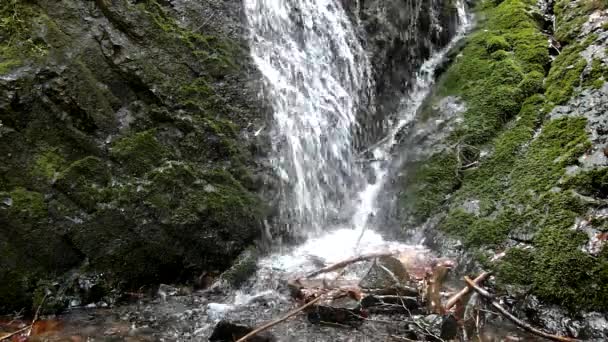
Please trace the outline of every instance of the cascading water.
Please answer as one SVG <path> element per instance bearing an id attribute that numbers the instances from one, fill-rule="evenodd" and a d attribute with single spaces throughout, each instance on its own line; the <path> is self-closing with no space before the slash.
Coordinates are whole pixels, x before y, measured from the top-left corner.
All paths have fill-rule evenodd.
<path id="1" fill-rule="evenodd" d="M 252 57 L 264 77 L 267 96 L 273 107 L 276 127 L 273 164 L 286 185 L 283 190 L 282 219 L 294 228 L 291 233 L 302 235 L 322 228 L 341 211 L 343 202 L 364 184 L 362 174 L 354 161 L 353 137 L 352 132 L 357 123 L 356 114 L 370 87 L 371 78 L 369 61 L 339 0 L 244 0 L 245 7 L 250 27 Z"/>
<path id="2" fill-rule="evenodd" d="M 291 300 L 285 290 L 284 283 L 288 278 L 317 269 L 319 260 L 329 264 L 363 253 L 386 251 L 424 255 L 430 252 L 420 245 L 387 241 L 370 226 L 368 218 L 378 210 L 376 201 L 386 183 L 391 166 L 391 150 L 396 144 L 396 134 L 412 120 L 434 82 L 434 72 L 447 52 L 469 27 L 463 1 L 458 1 L 459 31 L 447 46 L 433 54 L 420 68 L 416 75 L 411 92 L 403 101 L 386 137 L 367 151 L 373 156 L 367 172 L 372 182 L 367 183 L 362 170 L 356 162 L 352 131 L 357 126 L 355 114 L 369 85 L 369 65 L 350 23 L 339 4 L 331 0 L 245 0 L 249 21 L 252 28 L 251 41 L 254 60 L 264 75 L 268 94 L 273 105 L 278 137 L 283 144 L 276 147 L 276 167 L 292 186 L 284 199 L 285 210 L 292 214 L 299 227 L 332 228 L 296 247 L 288 253 L 275 253 L 259 261 L 257 273 L 249 285 L 233 293 L 222 303 L 212 303 L 207 306 L 207 312 L 212 321 L 206 326 L 207 330 L 220 319 L 233 319 L 253 323 L 271 319 L 291 305 Z M 338 341 L 339 330 L 323 331 L 298 321 L 275 328 L 274 332 L 284 341 Z M 342 206 L 355 208 L 350 220 L 337 227 L 328 220 Z M 340 276 L 345 279 L 360 278 L 360 270 L 353 268 Z M 333 279 L 337 274 L 328 273 L 321 276 Z"/>

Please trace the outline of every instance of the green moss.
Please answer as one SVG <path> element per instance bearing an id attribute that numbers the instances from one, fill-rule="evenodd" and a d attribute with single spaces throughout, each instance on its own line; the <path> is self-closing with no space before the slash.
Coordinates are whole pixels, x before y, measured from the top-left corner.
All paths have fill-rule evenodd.
<path id="1" fill-rule="evenodd" d="M 602 87 L 604 83 L 608 78 L 608 67 L 601 60 L 597 59 L 593 59 L 592 63 L 591 68 L 588 74 L 584 75 L 583 82 L 583 87 L 590 87 L 596 89 L 598 89 Z"/>
<path id="2" fill-rule="evenodd" d="M 461 57 L 449 69 L 439 83 L 439 96 L 458 95 L 462 97 L 468 108 L 464 115 L 465 122 L 454 134 L 453 140 L 475 145 L 486 143 L 513 117 L 518 113 L 526 97 L 541 90 L 538 84 L 550 61 L 545 38 L 533 17 L 529 15 L 529 8 L 534 4 L 530 1 L 508 0 L 496 6 L 483 1 L 484 7 L 479 11 L 488 18 L 477 31 L 470 36 Z M 509 54 L 505 49 L 513 50 Z"/>
<path id="3" fill-rule="evenodd" d="M 508 31 L 505 35 L 507 39 L 513 47 L 514 55 L 516 59 L 522 61 L 522 67 L 526 73 L 527 72 L 537 71 L 543 74 L 548 70 L 551 60 L 548 55 L 546 43 L 546 36 L 536 28 L 523 28 L 523 29 Z"/>
<path id="4" fill-rule="evenodd" d="M 530 98 L 525 102 L 514 124 L 506 128 L 491 144 L 494 148 L 493 153 L 479 167 L 464 173 L 464 179 L 461 191 L 455 194 L 457 199 L 463 201 L 469 198 L 476 198 L 481 199 L 485 202 L 492 202 L 497 198 L 501 198 L 510 185 L 512 167 L 524 156 L 523 146 L 533 137 L 535 129 L 544 113 L 542 109 L 545 100 L 539 95 Z"/>
<path id="5" fill-rule="evenodd" d="M 441 229 L 450 234 L 456 236 L 463 236 L 473 224 L 477 219 L 474 215 L 470 214 L 459 208 L 457 208 L 449 212 L 448 214 L 441 224 Z"/>
<path id="6" fill-rule="evenodd" d="M 504 36 L 499 36 L 493 35 L 486 38 L 486 50 L 490 53 L 497 52 L 495 51 L 502 50 L 509 51 L 511 47 L 509 43 L 507 41 Z"/>
<path id="7" fill-rule="evenodd" d="M 26 59 L 39 58 L 47 54 L 47 48 L 44 42 L 36 41 L 31 38 L 31 23 L 40 15 L 37 8 L 32 4 L 27 2 L 16 0 L 7 0 L 0 2 L 0 42 L 0 74 L 4 74 L 18 66 L 22 65 Z"/>
<path id="8" fill-rule="evenodd" d="M 494 52 L 490 55 L 493 60 L 500 61 L 510 57 L 512 54 L 506 51 L 502 50 L 499 50 Z"/>
<path id="9" fill-rule="evenodd" d="M 232 41 L 220 39 L 216 36 L 204 35 L 179 26 L 173 18 L 166 14 L 165 9 L 155 0 L 146 0 L 140 4 L 145 11 L 152 19 L 155 24 L 164 32 L 170 36 L 177 38 L 183 44 L 187 45 L 206 67 L 204 72 L 209 76 L 219 78 L 234 71 L 238 68 L 238 64 L 233 61 L 232 56 L 237 55 L 237 47 Z"/>
<path id="10" fill-rule="evenodd" d="M 566 168 L 575 163 L 591 146 L 586 130 L 587 120 L 582 117 L 572 116 L 549 120 L 548 114 L 555 104 L 565 104 L 580 87 L 599 87 L 606 81 L 606 67 L 597 59 L 589 67 L 580 53 L 597 39 L 595 35 L 565 47 L 550 67 L 545 37 L 531 15 L 534 2 L 513 0 L 496 3 L 484 1 L 477 11 L 487 18 L 469 38 L 461 57 L 448 70 L 439 82 L 434 101 L 441 96 L 454 95 L 463 99 L 467 106 L 463 122 L 449 138 L 452 143 L 468 150 L 488 151 L 486 155 L 473 158 L 479 164 L 465 170 L 460 169 L 457 160 L 450 172 L 439 172 L 438 154 L 414 167 L 405 183 L 404 206 L 408 215 L 423 215 L 418 221 L 446 209 L 448 214 L 439 222 L 439 228 L 447 234 L 460 239 L 484 266 L 496 270 L 498 286 L 516 285 L 548 302 L 563 305 L 573 310 L 590 309 L 605 310 L 608 306 L 607 286 L 603 284 L 608 278 L 607 254 L 596 258 L 588 255 L 581 248 L 588 240 L 587 234 L 573 229 L 576 219 L 587 216 L 594 204 L 582 200 L 579 194 L 602 199 L 608 197 L 608 177 L 602 169 L 583 171 L 572 176 L 566 176 Z M 529 244 L 530 248 L 508 249 L 507 255 L 499 261 L 491 261 L 488 257 L 512 244 L 509 238 Z M 480 202 L 480 210 L 473 215 L 462 209 L 471 198 Z M 558 15 L 565 16 L 566 1 L 561 1 Z M 601 230 L 605 222 L 593 222 Z M 567 16 L 570 22 L 580 22 L 574 17 Z M 418 197 L 426 201 L 415 203 Z M 587 297 L 579 293 L 593 293 Z M 442 188 L 439 184 L 452 184 Z M 428 198 L 432 205 L 425 205 Z"/>
<path id="11" fill-rule="evenodd" d="M 402 202 L 408 212 L 412 212 L 419 221 L 423 220 L 440 207 L 448 194 L 460 183 L 456 176 L 459 166 L 454 153 L 442 153 L 432 157 L 418 168 L 413 175 L 408 175 L 404 188 L 408 190 L 401 199 Z"/>
<path id="12" fill-rule="evenodd" d="M 539 137 L 533 141 L 526 156 L 515 165 L 511 177 L 516 181 L 513 185 L 514 195 L 523 200 L 530 194 L 536 194 L 548 191 L 555 186 L 565 171 L 565 166 L 569 165 L 580 156 L 589 145 L 589 141 L 585 130 L 586 124 L 586 119 L 581 117 L 568 117 L 552 120 L 545 124 Z"/>
<path id="13" fill-rule="evenodd" d="M 547 86 L 547 90 L 546 94 L 548 99 L 556 104 L 562 104 L 568 101 L 573 93 L 575 88 L 581 85 L 581 74 L 587 65 L 586 60 L 579 54 L 585 47 L 582 43 L 565 48 L 562 52 L 555 60 L 550 71 L 546 81 Z"/>
<path id="14" fill-rule="evenodd" d="M 404 188 L 407 189 L 402 197 L 406 211 L 420 221 L 438 209 L 447 196 L 461 184 L 461 177 L 468 179 L 473 178 L 472 186 L 468 186 L 469 181 L 463 183 L 466 188 L 492 189 L 493 193 L 499 193 L 509 179 L 507 171 L 512 165 L 520 147 L 532 136 L 544 100 L 538 96 L 527 102 L 527 97 L 543 91 L 543 79 L 545 71 L 550 61 L 545 37 L 534 17 L 529 14 L 534 2 L 525 0 L 507 0 L 498 4 L 487 1 L 480 3 L 477 12 L 487 20 L 481 22 L 479 29 L 470 36 L 460 58 L 451 66 L 440 80 L 436 97 L 455 95 L 464 100 L 467 106 L 463 123 L 456 128 L 449 139 L 455 145 L 479 151 L 482 146 L 490 141 L 520 113 L 514 128 L 508 127 L 513 134 L 506 134 L 495 144 L 497 157 L 489 160 L 488 166 L 470 171 L 461 171 L 456 156 L 437 155 L 422 163 L 407 175 Z M 505 229 L 501 222 L 484 221 L 475 228 L 481 231 L 493 231 L 492 236 L 504 236 Z M 468 198 L 487 198 L 491 196 L 475 195 Z M 528 108 L 521 108 L 526 103 Z"/>
<path id="15" fill-rule="evenodd" d="M 500 285 L 511 285 L 515 284 L 520 285 L 529 285 L 533 282 L 530 276 L 530 268 L 533 264 L 534 258 L 533 251 L 528 249 L 514 248 L 510 248 L 499 264 L 495 265 L 496 275 Z"/>
<path id="16" fill-rule="evenodd" d="M 10 217 L 14 220 L 25 222 L 36 222 L 45 219 L 47 216 L 47 207 L 43 195 L 37 192 L 29 191 L 23 188 L 16 188 L 10 192 L 0 193 L 0 198 L 4 198 L 9 201 L 4 203 L 10 203 L 7 210 Z"/>
<path id="17" fill-rule="evenodd" d="M 60 173 L 55 184 L 57 188 L 67 195 L 71 199 L 89 211 L 96 210 L 97 204 L 107 201 L 107 194 L 104 189 L 110 181 L 111 177 L 107 167 L 103 161 L 96 157 L 89 156 L 72 163 L 70 166 Z"/>
<path id="18" fill-rule="evenodd" d="M 580 296 L 580 293 L 587 293 L 591 288 L 590 284 L 596 281 L 591 276 L 595 261 L 579 249 L 588 239 L 585 233 L 568 229 L 570 227 L 558 227 L 564 223 L 557 223 L 557 226 L 547 225 L 539 234 L 535 243 L 538 249 L 534 254 L 532 279 L 534 292 L 542 299 L 577 310 L 583 307 L 596 309 L 608 307 L 605 297 L 601 302 L 595 302 L 584 296 Z"/>
<path id="19" fill-rule="evenodd" d="M 239 182 L 234 179 L 230 173 L 224 170 L 216 170 L 203 173 L 203 178 L 209 182 L 208 186 L 198 191 L 192 191 L 188 193 L 186 199 L 179 208 L 177 208 L 173 216 L 172 221 L 180 224 L 186 224 L 198 222 L 201 216 L 206 218 L 208 224 L 212 226 L 217 225 L 237 226 L 255 219 L 261 216 L 261 208 L 256 198 L 247 191 Z"/>
<path id="20" fill-rule="evenodd" d="M 556 21 L 556 29 L 554 35 L 557 40 L 563 44 L 569 44 L 575 42 L 580 32 L 582 26 L 588 19 L 589 14 L 598 9 L 605 6 L 602 0 L 583 0 L 577 1 L 563 0 L 555 1 L 554 10 Z"/>
<path id="21" fill-rule="evenodd" d="M 257 269 L 257 260 L 258 254 L 255 248 L 251 247 L 244 251 L 239 257 L 229 270 L 228 270 L 221 275 L 221 279 L 226 281 L 232 286 L 236 288 L 240 286 L 246 281 L 253 275 Z"/>
<path id="22" fill-rule="evenodd" d="M 544 75 L 537 71 L 533 71 L 527 74 L 526 74 L 522 81 L 520 82 L 519 87 L 522 91 L 525 97 L 531 96 L 535 94 L 542 93 L 544 92 L 544 87 L 543 83 L 544 79 Z"/>
<path id="23" fill-rule="evenodd" d="M 579 193 L 588 196 L 592 196 L 598 198 L 608 198 L 608 168 L 602 168 L 600 169 L 595 169 L 588 171 L 583 171 L 571 177 L 564 182 L 564 186 L 573 189 Z"/>
<path id="24" fill-rule="evenodd" d="M 35 157 L 34 164 L 31 172 L 33 176 L 45 179 L 47 181 L 53 181 L 60 171 L 65 167 L 66 163 L 65 159 L 54 150 L 51 150 L 40 154 Z"/>
<path id="25" fill-rule="evenodd" d="M 160 144 L 156 138 L 154 129 L 149 131 L 139 132 L 116 141 L 112 145 L 110 155 L 128 169 L 133 175 L 140 175 L 149 170 L 154 166 L 159 164 L 169 154 L 167 149 Z"/>

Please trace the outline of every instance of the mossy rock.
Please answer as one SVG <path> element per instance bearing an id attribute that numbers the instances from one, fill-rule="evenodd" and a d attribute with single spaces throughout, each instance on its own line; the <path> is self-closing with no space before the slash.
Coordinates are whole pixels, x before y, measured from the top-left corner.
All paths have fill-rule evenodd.
<path id="1" fill-rule="evenodd" d="M 0 198 L 2 199 L 4 208 L 0 210 L 6 211 L 9 217 L 14 220 L 37 222 L 46 219 L 47 215 L 47 207 L 42 194 L 37 192 L 29 191 L 23 188 L 18 188 L 8 193 L 0 193 Z"/>
<path id="2" fill-rule="evenodd" d="M 159 164 L 168 154 L 168 150 L 160 144 L 156 138 L 154 129 L 149 131 L 141 132 L 120 139 L 114 142 L 111 149 L 111 156 L 127 168 L 128 171 L 135 175 L 140 175 L 151 169 L 154 166 Z"/>
<path id="3" fill-rule="evenodd" d="M 408 223 L 417 224 L 438 213 L 447 212 L 437 227 L 445 233 L 462 241 L 468 250 L 486 267 L 496 270 L 498 290 L 504 290 L 508 286 L 539 297 L 543 301 L 564 306 L 572 310 L 606 310 L 608 306 L 606 281 L 608 274 L 608 249 L 604 248 L 598 256 L 588 255 L 582 247 L 588 243 L 588 234 L 573 228 L 577 219 L 588 217 L 597 201 L 583 201 L 581 195 L 603 200 L 608 194 L 605 168 L 580 171 L 568 176 L 565 169 L 576 164 L 591 146 L 587 131 L 587 119 L 575 115 L 553 119 L 548 115 L 556 104 L 566 104 L 576 92 L 587 87 L 597 87 L 604 83 L 608 74 L 602 62 L 595 59 L 590 66 L 580 53 L 598 38 L 592 34 L 582 41 L 571 40 L 551 66 L 546 41 L 534 11 L 535 2 L 526 0 L 506 0 L 501 2 L 484 1 L 476 8 L 481 19 L 478 29 L 469 36 L 462 54 L 439 80 L 437 96 L 459 96 L 467 105 L 464 120 L 453 132 L 448 141 L 453 144 L 488 153 L 477 159 L 478 164 L 466 170 L 459 169 L 458 161 L 454 167 L 436 154 L 407 171 L 402 199 Z M 566 23 L 579 25 L 589 12 L 576 8 L 569 12 L 568 1 L 558 1 L 556 8 L 557 18 L 567 18 Z M 478 201 L 480 209 L 473 214 L 463 210 L 470 199 Z M 498 261 L 491 261 L 488 257 L 506 249 L 507 255 Z M 516 242 L 529 244 L 528 248 L 511 248 Z M 605 225 L 601 222 L 593 222 L 600 229 Z"/>
<path id="4" fill-rule="evenodd" d="M 107 200 L 104 189 L 110 181 L 111 177 L 107 165 L 99 158 L 90 156 L 74 162 L 68 166 L 65 170 L 60 173 L 55 184 L 56 187 L 71 199 L 78 204 L 89 211 L 94 211 L 98 204 Z"/>

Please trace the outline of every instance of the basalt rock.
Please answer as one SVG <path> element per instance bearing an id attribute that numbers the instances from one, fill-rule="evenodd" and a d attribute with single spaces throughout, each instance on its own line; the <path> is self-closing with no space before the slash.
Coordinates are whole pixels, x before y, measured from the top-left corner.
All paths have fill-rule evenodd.
<path id="1" fill-rule="evenodd" d="M 80 274 L 103 275 L 104 288 L 137 287 L 147 284 L 191 279 L 207 271 L 223 270 L 260 235 L 267 211 L 258 194 L 267 178 L 268 168 L 260 163 L 268 142 L 252 134 L 267 122 L 265 105 L 257 100 L 259 76 L 249 59 L 240 1 L 139 1 L 121 0 L 73 1 L 8 1 L 0 3 L 2 54 L 0 58 L 0 206 L 0 312 L 32 307 L 35 293 L 52 290 L 54 278 L 78 266 Z"/>

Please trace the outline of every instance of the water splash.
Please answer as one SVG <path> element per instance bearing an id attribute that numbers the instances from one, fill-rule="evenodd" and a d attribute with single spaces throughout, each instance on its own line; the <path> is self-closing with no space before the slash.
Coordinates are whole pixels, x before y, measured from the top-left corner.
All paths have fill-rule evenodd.
<path id="1" fill-rule="evenodd" d="M 249 22 L 252 55 L 255 62 L 264 77 L 266 94 L 272 105 L 276 126 L 273 163 L 285 184 L 282 191 L 284 205 L 280 208 L 284 220 L 293 226 L 292 233 L 304 235 L 311 231 L 319 231 L 338 215 L 345 201 L 364 184 L 362 173 L 355 162 L 352 133 L 357 125 L 357 112 L 370 88 L 371 77 L 369 61 L 340 2 L 333 0 L 244 0 L 246 13 Z"/>

